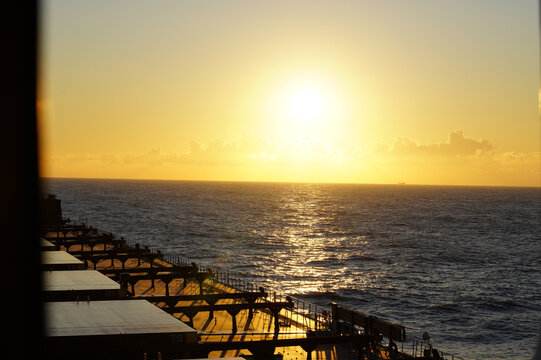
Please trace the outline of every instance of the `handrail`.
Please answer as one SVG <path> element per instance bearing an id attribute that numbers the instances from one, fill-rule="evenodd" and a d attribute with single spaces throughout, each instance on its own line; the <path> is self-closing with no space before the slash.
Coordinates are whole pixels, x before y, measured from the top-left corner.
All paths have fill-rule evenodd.
<path id="1" fill-rule="evenodd" d="M 272 301 L 281 301 L 285 299 L 291 299 L 294 305 L 292 309 L 283 309 L 281 315 L 284 318 L 296 322 L 296 325 L 303 328 L 308 331 L 311 330 L 316 337 L 319 331 L 327 331 L 332 330 L 332 318 L 330 309 L 315 304 L 297 297 L 277 292 L 271 289 L 267 289 Z M 181 256 L 175 256 L 162 253 L 160 249 L 155 247 L 146 247 L 154 254 L 161 254 L 166 262 L 183 267 L 195 267 L 199 269 L 205 268 L 214 273 L 214 281 L 225 285 L 240 292 L 246 292 L 259 290 L 269 286 L 261 287 L 254 283 L 249 282 L 234 274 L 227 268 L 212 268 L 212 266 L 202 266 L 196 262 L 190 260 Z M 432 348 L 428 341 L 417 338 L 412 338 L 411 354 L 408 347 L 404 348 L 405 342 L 402 342 L 402 348 L 401 352 L 408 354 L 414 357 L 424 355 L 424 350 Z M 86 217 L 80 217 L 69 220 L 73 226 L 79 226 L 86 227 Z M 341 328 L 349 329 L 350 334 L 360 333 L 355 326 L 344 323 Z M 441 356 L 450 356 L 452 360 L 466 360 L 456 355 L 438 350 Z M 99 235 L 115 236 L 112 233 L 101 230 L 99 228 L 93 227 Z M 123 237 L 120 238 L 126 240 L 126 244 L 131 247 L 137 247 L 139 243 L 129 242 Z M 387 346 L 382 346 L 383 349 L 387 349 Z"/>
<path id="2" fill-rule="evenodd" d="M 434 349 L 431 344 L 427 341 L 419 338 L 413 338 L 412 340 L 411 353 L 409 350 L 411 349 L 402 350 L 402 352 L 410 355 L 414 357 L 424 357 L 424 351 L 430 349 Z M 438 349 L 438 351 L 442 359 L 459 360 L 465 360 L 465 359 L 452 353 L 443 351 Z"/>

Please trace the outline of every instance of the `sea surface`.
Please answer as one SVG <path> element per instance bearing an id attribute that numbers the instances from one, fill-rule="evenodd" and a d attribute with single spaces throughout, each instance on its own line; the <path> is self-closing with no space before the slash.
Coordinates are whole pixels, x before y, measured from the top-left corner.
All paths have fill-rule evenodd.
<path id="1" fill-rule="evenodd" d="M 207 266 L 226 268 L 248 280 L 282 293 L 293 294 L 322 306 L 335 302 L 406 326 L 409 340 L 428 331 L 435 347 L 467 359 L 528 359 L 533 356 L 541 329 L 541 188 L 456 187 L 400 185 L 355 185 L 116 180 L 45 179 L 44 190 L 61 198 L 64 217 L 84 219 L 87 224 L 139 243 L 155 247 L 169 254 L 181 256 Z"/>

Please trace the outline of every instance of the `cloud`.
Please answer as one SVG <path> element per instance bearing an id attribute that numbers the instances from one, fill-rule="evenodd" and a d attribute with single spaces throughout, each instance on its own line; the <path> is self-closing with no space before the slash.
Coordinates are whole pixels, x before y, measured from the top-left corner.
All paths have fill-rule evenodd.
<path id="1" fill-rule="evenodd" d="M 374 150 L 375 154 L 387 154 L 396 155 L 407 154 L 461 156 L 476 156 L 484 154 L 489 154 L 493 152 L 494 147 L 490 141 L 483 138 L 478 140 L 465 137 L 462 130 L 457 130 L 450 133 L 446 142 L 430 144 L 420 144 L 407 137 L 400 137 L 396 139 L 392 146 L 388 147 L 386 144 L 377 144 Z"/>
<path id="2" fill-rule="evenodd" d="M 205 143 L 190 141 L 188 150 L 183 152 L 167 152 L 157 147 L 141 153 L 115 154 L 103 154 L 99 155 L 83 153 L 79 154 L 67 154 L 61 157 L 63 161 L 100 164 L 108 166 L 119 166 L 123 164 L 129 166 L 142 165 L 146 166 L 185 165 L 220 166 L 247 166 L 267 164 L 273 164 L 283 166 L 290 166 L 321 165 L 331 163 L 349 163 L 353 165 L 372 161 L 375 155 L 381 155 L 390 159 L 396 156 L 407 155 L 429 155 L 463 157 L 473 157 L 485 154 L 492 154 L 494 147 L 491 142 L 485 139 L 478 140 L 466 137 L 460 129 L 450 133 L 446 142 L 431 144 L 421 144 L 407 137 L 398 137 L 391 146 L 384 144 L 377 144 L 373 154 L 362 153 L 360 148 L 338 148 L 317 138 L 307 136 L 291 137 L 285 137 L 279 140 L 271 141 L 255 135 L 244 134 L 235 140 L 228 142 L 218 139 Z M 520 161 L 521 153 L 509 153 L 501 157 L 502 162 Z"/>
<path id="3" fill-rule="evenodd" d="M 271 141 L 258 136 L 245 134 L 231 142 L 225 142 L 221 140 L 215 140 L 207 144 L 199 143 L 194 141 L 190 142 L 190 150 L 181 154 L 176 162 L 209 165 L 249 165 L 264 162 L 284 165 L 293 163 L 306 164 L 317 162 L 322 163 L 341 156 L 343 152 L 337 150 L 330 144 L 310 136 L 286 137 L 279 140 Z"/>
<path id="4" fill-rule="evenodd" d="M 461 129 L 450 133 L 444 142 L 423 144 L 407 137 L 398 137 L 390 146 L 382 143 L 376 145 L 373 152 L 366 152 L 360 147 L 338 147 L 317 138 L 307 136 L 287 137 L 271 141 L 262 137 L 245 134 L 228 142 L 218 139 L 205 143 L 191 141 L 183 152 L 169 152 L 158 147 L 152 148 L 145 152 L 117 154 L 106 154 L 76 153 L 43 157 L 42 162 L 46 176 L 83 177 L 160 178 L 238 179 L 251 180 L 309 181 L 388 182 L 467 184 L 540 186 L 541 152 L 500 151 L 486 138 L 477 139 L 466 137 Z"/>
<path id="5" fill-rule="evenodd" d="M 251 154 L 259 154 L 259 153 L 272 151 L 277 147 L 270 142 L 269 142 L 258 136 L 243 134 L 239 140 L 239 147 L 241 151 Z"/>
<path id="6" fill-rule="evenodd" d="M 507 152 L 498 155 L 494 157 L 495 161 L 503 165 L 510 166 L 531 165 L 531 167 L 538 170 L 541 169 L 541 152 L 531 152 L 527 153 L 517 152 Z"/>

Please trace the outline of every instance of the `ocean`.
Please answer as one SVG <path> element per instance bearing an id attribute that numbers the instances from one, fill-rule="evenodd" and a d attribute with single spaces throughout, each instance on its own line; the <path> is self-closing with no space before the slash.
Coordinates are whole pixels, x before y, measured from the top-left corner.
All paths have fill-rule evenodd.
<path id="1" fill-rule="evenodd" d="M 124 237 L 129 241 L 149 245 L 171 255 L 181 256 L 205 266 L 222 269 L 277 292 L 291 294 L 322 306 L 335 302 L 406 326 L 407 340 L 405 348 L 412 345 L 410 340 L 428 332 L 435 347 L 466 359 L 527 359 L 533 356 L 541 329 L 541 188 L 463 187 L 399 185 L 362 185 L 120 180 L 44 179 L 44 192 L 56 194 L 62 201 L 63 215 Z"/>

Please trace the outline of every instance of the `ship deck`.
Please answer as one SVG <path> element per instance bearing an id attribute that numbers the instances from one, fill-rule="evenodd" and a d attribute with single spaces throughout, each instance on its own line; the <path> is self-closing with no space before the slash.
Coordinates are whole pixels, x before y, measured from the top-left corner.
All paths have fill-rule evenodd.
<path id="1" fill-rule="evenodd" d="M 312 342 L 303 345 L 300 341 L 307 338 L 307 330 L 319 328 L 316 319 L 309 315 L 305 316 L 286 307 L 278 308 L 266 307 L 267 302 L 284 305 L 284 299 L 272 298 L 272 294 L 253 300 L 253 310 L 248 309 L 245 298 L 223 298 L 213 299 L 211 304 L 201 298 L 201 294 L 230 294 L 243 293 L 239 289 L 212 278 L 189 278 L 160 276 L 150 279 L 146 276 L 140 276 L 145 269 L 153 269 L 154 274 L 167 274 L 169 270 L 178 270 L 175 265 L 158 257 L 151 258 L 122 256 L 95 256 L 91 259 L 87 254 L 100 254 L 115 252 L 115 245 L 105 242 L 103 244 L 84 241 L 74 246 L 72 240 L 80 239 L 83 234 L 78 231 L 66 231 L 45 233 L 46 240 L 56 244 L 58 250 L 71 252 L 76 256 L 86 255 L 88 269 L 93 268 L 117 280 L 125 275 L 119 275 L 119 270 L 130 275 L 131 280 L 129 288 L 131 299 L 145 298 L 196 330 L 201 343 L 214 344 L 220 342 L 234 344 L 276 341 L 275 354 L 281 354 L 285 360 L 313 359 L 324 360 L 347 360 L 359 358 L 359 350 L 349 343 L 319 344 L 315 349 Z M 250 350 L 240 348 L 216 350 L 211 346 L 208 354 L 209 358 L 251 356 Z M 387 352 L 380 350 L 378 354 L 380 358 L 388 358 Z M 301 345 L 295 345 L 295 339 Z M 273 314 L 279 313 L 277 319 Z"/>

